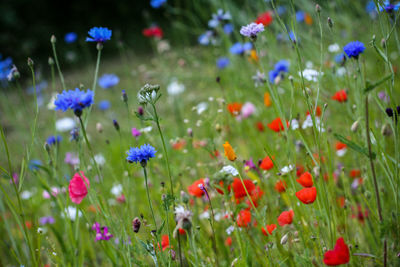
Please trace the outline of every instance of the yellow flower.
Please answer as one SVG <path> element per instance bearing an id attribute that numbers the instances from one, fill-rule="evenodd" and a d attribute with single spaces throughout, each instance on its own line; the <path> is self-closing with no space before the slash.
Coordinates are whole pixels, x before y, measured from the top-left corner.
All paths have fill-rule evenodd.
<path id="1" fill-rule="evenodd" d="M 235 161 L 237 157 L 232 147 L 229 143 L 229 142 L 226 141 L 224 145 L 223 143 L 224 150 L 225 152 L 225 156 L 231 161 Z"/>
<path id="2" fill-rule="evenodd" d="M 267 91 L 264 95 L 264 103 L 266 107 L 270 107 L 271 105 L 270 95 Z"/>

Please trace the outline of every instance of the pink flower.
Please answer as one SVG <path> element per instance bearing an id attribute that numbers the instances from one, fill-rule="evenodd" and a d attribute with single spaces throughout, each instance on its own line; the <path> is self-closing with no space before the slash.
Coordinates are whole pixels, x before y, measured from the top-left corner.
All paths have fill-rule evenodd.
<path id="1" fill-rule="evenodd" d="M 132 128 L 132 135 L 136 138 L 140 136 L 141 134 L 141 133 L 138 129 L 134 128 Z"/>
<path id="2" fill-rule="evenodd" d="M 76 173 L 70 181 L 69 188 L 69 194 L 72 202 L 77 203 L 75 204 L 80 204 L 81 202 L 86 196 L 88 192 L 88 189 L 90 185 L 89 181 L 84 175 L 83 171 L 80 171 L 80 174 Z"/>
<path id="3" fill-rule="evenodd" d="M 250 102 L 246 102 L 242 107 L 240 113 L 240 115 L 236 118 L 240 121 L 242 119 L 247 118 L 252 115 L 252 114 L 256 112 L 256 107 Z"/>

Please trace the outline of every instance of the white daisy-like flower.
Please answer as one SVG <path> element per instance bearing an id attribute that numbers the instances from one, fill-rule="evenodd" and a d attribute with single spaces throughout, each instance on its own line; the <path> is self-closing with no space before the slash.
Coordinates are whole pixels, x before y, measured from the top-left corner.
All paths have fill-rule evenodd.
<path id="1" fill-rule="evenodd" d="M 284 166 L 281 170 L 281 174 L 284 175 L 288 174 L 288 173 L 294 169 L 294 165 L 287 165 L 289 166 Z"/>
<path id="2" fill-rule="evenodd" d="M 197 110 L 197 114 L 199 115 L 203 113 L 208 107 L 208 103 L 206 102 L 202 102 L 198 104 L 195 109 Z"/>
<path id="3" fill-rule="evenodd" d="M 336 151 L 336 153 L 338 157 L 342 157 L 346 154 L 347 150 L 346 148 L 342 148 L 344 149 L 340 149 Z"/>
<path id="4" fill-rule="evenodd" d="M 145 127 L 141 129 L 140 128 L 140 132 L 145 133 L 147 133 L 151 131 L 153 127 L 151 126 L 147 126 L 149 127 Z"/>
<path id="5" fill-rule="evenodd" d="M 114 185 L 111 189 L 111 193 L 115 196 L 120 196 L 122 192 L 123 188 L 121 184 L 116 184 L 118 185 Z"/>
<path id="6" fill-rule="evenodd" d="M 328 46 L 328 51 L 332 53 L 335 53 L 339 51 L 340 50 L 340 46 L 336 43 L 332 44 Z"/>
<path id="7" fill-rule="evenodd" d="M 49 110 L 53 110 L 55 109 L 55 105 L 54 103 L 57 97 L 57 93 L 52 93 L 51 99 L 50 100 L 48 104 L 47 103 L 47 107 Z"/>
<path id="8" fill-rule="evenodd" d="M 185 86 L 181 83 L 178 82 L 176 78 L 174 78 L 171 83 L 167 86 L 167 90 L 168 94 L 173 96 L 178 95 L 184 92 L 185 90 Z"/>
<path id="9" fill-rule="evenodd" d="M 205 211 L 199 215 L 199 219 L 209 219 L 210 217 L 210 213 L 207 211 Z"/>
<path id="10" fill-rule="evenodd" d="M 67 118 L 63 118 L 56 121 L 56 130 L 60 132 L 65 132 L 70 131 L 74 128 L 76 127 L 76 122 L 73 118 L 65 117 Z"/>
<path id="11" fill-rule="evenodd" d="M 302 73 L 304 78 L 309 81 L 317 82 L 318 80 L 318 76 L 321 75 L 321 77 L 324 73 L 323 72 L 319 72 L 316 70 L 309 68 L 305 69 L 304 69 Z M 299 74 L 300 75 L 301 75 L 300 71 Z"/>
<path id="12" fill-rule="evenodd" d="M 33 194 L 31 191 L 26 190 L 20 193 L 22 194 L 20 195 L 21 199 L 25 199 L 24 200 L 31 198 Z"/>
<path id="13" fill-rule="evenodd" d="M 336 75 L 340 77 L 344 76 L 346 73 L 347 72 L 345 67 L 339 67 L 336 71 Z"/>
<path id="14" fill-rule="evenodd" d="M 103 165 L 106 163 L 105 157 L 101 154 L 98 154 L 94 156 L 94 159 L 98 165 L 102 166 Z"/>

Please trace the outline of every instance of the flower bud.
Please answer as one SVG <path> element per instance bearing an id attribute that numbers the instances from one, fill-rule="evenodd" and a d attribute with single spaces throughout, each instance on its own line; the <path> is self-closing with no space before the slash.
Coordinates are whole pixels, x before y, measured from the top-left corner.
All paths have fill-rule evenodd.
<path id="1" fill-rule="evenodd" d="M 329 17 L 327 18 L 328 26 L 332 29 L 334 24 L 333 20 Z"/>
<path id="2" fill-rule="evenodd" d="M 97 50 L 100 51 L 103 49 L 103 44 L 100 42 L 98 42 L 96 46 Z"/>
<path id="3" fill-rule="evenodd" d="M 103 131 L 103 127 L 102 124 L 98 122 L 96 125 L 96 130 L 100 133 L 104 132 Z"/>
<path id="4" fill-rule="evenodd" d="M 286 234 L 282 237 L 280 241 L 281 245 L 283 245 L 287 243 L 288 239 L 288 233 Z"/>
<path id="5" fill-rule="evenodd" d="M 126 103 L 127 103 L 128 99 L 127 95 L 125 90 L 122 90 L 122 101 Z"/>
<path id="6" fill-rule="evenodd" d="M 193 137 L 193 132 L 192 128 L 188 128 L 187 131 L 187 133 L 189 137 Z"/>
<path id="7" fill-rule="evenodd" d="M 321 8 L 319 4 L 316 4 L 315 8 L 316 12 L 320 13 L 321 12 Z"/>
<path id="8" fill-rule="evenodd" d="M 351 126 L 351 130 L 352 132 L 356 132 L 358 130 L 359 126 L 359 120 L 355 121 Z"/>
<path id="9" fill-rule="evenodd" d="M 137 217 L 133 219 L 132 223 L 133 231 L 136 233 L 138 233 L 140 229 L 141 223 L 140 219 Z"/>
<path id="10" fill-rule="evenodd" d="M 32 59 L 28 57 L 27 62 L 27 63 L 29 67 L 33 67 L 34 63 Z"/>
<path id="11" fill-rule="evenodd" d="M 54 65 L 55 62 L 54 61 L 52 57 L 49 57 L 48 62 L 48 63 L 50 66 Z"/>
<path id="12" fill-rule="evenodd" d="M 113 122 L 114 127 L 118 132 L 120 129 L 120 127 L 118 122 L 116 122 L 118 121 L 114 119 Z"/>
<path id="13" fill-rule="evenodd" d="M 144 111 L 143 107 L 139 106 L 138 109 L 137 113 L 141 116 L 143 116 L 144 115 Z"/>
<path id="14" fill-rule="evenodd" d="M 52 35 L 50 41 L 50 42 L 54 44 L 55 42 L 56 44 L 56 39 L 55 35 Z"/>
<path id="15" fill-rule="evenodd" d="M 381 129 L 381 134 L 384 136 L 390 136 L 392 135 L 392 131 L 391 127 L 387 124 L 384 124 Z"/>

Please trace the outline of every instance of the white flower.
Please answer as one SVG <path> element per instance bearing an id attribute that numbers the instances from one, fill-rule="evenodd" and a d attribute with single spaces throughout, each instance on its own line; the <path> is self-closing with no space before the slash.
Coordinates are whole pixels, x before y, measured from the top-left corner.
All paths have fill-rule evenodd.
<path id="1" fill-rule="evenodd" d="M 56 130 L 60 132 L 64 132 L 71 131 L 75 126 L 76 128 L 76 122 L 73 118 L 65 117 L 67 118 L 63 118 L 56 121 Z"/>
<path id="2" fill-rule="evenodd" d="M 65 210 L 66 216 L 70 219 L 74 221 L 76 217 L 77 208 L 73 206 L 68 206 Z M 78 217 L 81 217 L 82 216 L 82 212 L 80 211 L 78 211 Z M 63 211 L 61 214 L 61 217 L 65 218 L 65 215 Z"/>
<path id="3" fill-rule="evenodd" d="M 231 234 L 234 230 L 235 229 L 234 226 L 230 226 L 226 229 L 226 233 L 229 235 L 231 235 Z"/>
<path id="4" fill-rule="evenodd" d="M 235 168 L 231 165 L 227 165 L 223 167 L 220 171 L 221 173 L 225 173 L 230 174 L 233 176 L 235 176 L 239 175 L 239 174 L 236 168 Z"/>
<path id="5" fill-rule="evenodd" d="M 345 75 L 346 73 L 346 68 L 344 67 L 339 67 L 336 71 L 336 75 L 340 77 Z"/>
<path id="6" fill-rule="evenodd" d="M 105 164 L 106 161 L 103 155 L 102 154 L 98 154 L 94 156 L 94 160 L 95 160 L 97 164 L 101 166 Z"/>
<path id="7" fill-rule="evenodd" d="M 210 217 L 210 215 L 208 211 L 205 211 L 199 215 L 199 219 L 209 219 Z"/>
<path id="8" fill-rule="evenodd" d="M 208 107 L 208 103 L 206 102 L 202 102 L 200 103 L 196 106 L 197 114 L 199 115 L 203 113 Z"/>
<path id="9" fill-rule="evenodd" d="M 289 166 L 284 166 L 281 170 L 281 174 L 284 175 L 288 173 L 294 169 L 294 165 L 287 165 Z"/>
<path id="10" fill-rule="evenodd" d="M 347 150 L 346 148 L 342 148 L 344 149 L 340 149 L 336 151 L 337 156 L 340 157 L 344 156 L 346 154 Z"/>
<path id="11" fill-rule="evenodd" d="M 154 89 L 151 93 L 147 92 L 144 94 L 140 91 L 138 92 L 137 96 L 139 103 L 147 103 L 155 100 L 157 96 L 157 93 Z"/>
<path id="12" fill-rule="evenodd" d="M 302 125 L 302 129 L 307 129 L 305 128 L 313 127 L 313 124 L 311 115 L 307 115 L 307 117 L 305 121 L 304 121 Z M 320 118 L 316 117 L 315 117 L 316 129 L 321 132 L 325 132 L 325 128 L 324 130 L 323 125 L 320 120 Z"/>
<path id="13" fill-rule="evenodd" d="M 338 52 L 340 50 L 340 46 L 336 43 L 332 44 L 328 46 L 328 51 L 332 53 Z"/>
<path id="14" fill-rule="evenodd" d="M 150 126 L 140 129 L 140 132 L 145 133 L 147 133 L 151 131 L 152 130 L 152 126 Z"/>
<path id="15" fill-rule="evenodd" d="M 188 219 L 190 220 L 192 216 L 192 212 L 188 210 L 187 210 L 181 205 L 177 205 L 179 206 L 175 207 L 175 211 L 174 212 L 176 216 L 176 221 L 179 221 L 184 219 Z"/>
<path id="16" fill-rule="evenodd" d="M 52 93 L 51 99 L 50 100 L 47 106 L 47 107 L 49 110 L 53 110 L 55 109 L 55 105 L 54 103 L 56 99 L 57 95 L 57 93 Z"/>
<path id="17" fill-rule="evenodd" d="M 32 197 L 33 193 L 29 191 L 26 190 L 20 193 L 22 194 L 20 195 L 22 199 L 28 199 Z"/>
<path id="18" fill-rule="evenodd" d="M 302 75 L 303 73 L 303 76 L 306 80 L 311 81 L 317 82 L 318 80 L 318 76 L 321 75 L 321 76 L 325 73 L 321 72 L 319 73 L 318 71 L 310 68 L 306 68 L 308 69 L 304 69 Z M 300 75 L 301 75 L 300 71 L 299 74 Z"/>
<path id="19" fill-rule="evenodd" d="M 114 185 L 111 189 L 111 193 L 115 196 L 119 196 L 122 192 L 122 190 L 123 188 L 121 184 L 116 184 L 118 185 Z"/>
<path id="20" fill-rule="evenodd" d="M 302 129 L 305 129 L 313 126 L 312 117 L 309 115 L 307 115 L 306 119 L 303 123 L 302 125 Z"/>
<path id="21" fill-rule="evenodd" d="M 310 69 L 313 68 L 313 63 L 311 61 L 307 61 L 306 64 L 306 68 Z"/>
<path id="22" fill-rule="evenodd" d="M 298 129 L 299 128 L 299 124 L 298 120 L 294 119 L 292 119 L 290 125 L 291 129 L 294 130 Z"/>
<path id="23" fill-rule="evenodd" d="M 185 86 L 177 81 L 176 79 L 172 79 L 174 80 L 168 85 L 167 90 L 168 94 L 171 95 L 178 95 L 184 92 L 185 90 Z"/>

